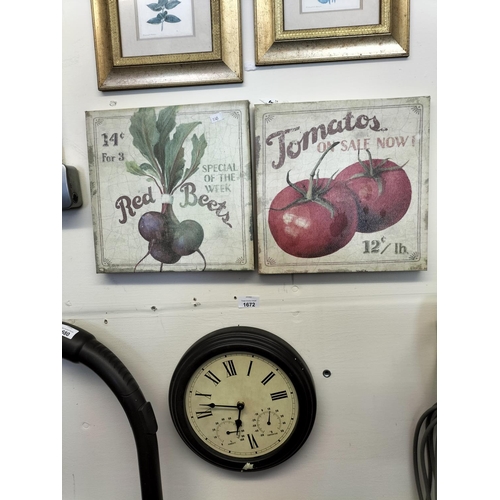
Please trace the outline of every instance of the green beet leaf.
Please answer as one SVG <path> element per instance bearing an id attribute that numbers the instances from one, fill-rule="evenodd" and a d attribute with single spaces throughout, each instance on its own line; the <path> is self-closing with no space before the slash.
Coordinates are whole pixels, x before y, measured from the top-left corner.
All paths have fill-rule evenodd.
<path id="1" fill-rule="evenodd" d="M 150 165 L 157 167 L 157 164 L 154 152 L 154 147 L 159 139 L 159 133 L 156 127 L 156 114 L 154 108 L 141 108 L 131 117 L 129 130 L 133 138 L 133 144 L 148 161 L 149 161 Z"/>
<path id="2" fill-rule="evenodd" d="M 175 188 L 182 179 L 185 164 L 183 143 L 196 126 L 202 123 L 200 122 L 192 122 L 190 123 L 182 124 L 178 125 L 175 132 L 172 140 L 165 146 L 165 181 L 167 188 L 167 193 L 172 193 Z"/>
<path id="3" fill-rule="evenodd" d="M 165 161 L 165 151 L 169 146 L 171 132 L 173 131 L 176 125 L 176 114 L 179 106 L 171 106 L 163 109 L 159 112 L 156 125 L 159 135 L 158 141 L 154 147 L 154 153 L 163 172 L 164 171 Z"/>
<path id="4" fill-rule="evenodd" d="M 133 144 L 148 161 L 139 165 L 134 161 L 126 161 L 126 167 L 128 172 L 134 175 L 145 176 L 150 180 L 155 180 L 163 193 L 172 194 L 187 179 L 197 171 L 207 145 L 204 133 L 200 138 L 194 133 L 191 139 L 192 144 L 191 163 L 189 170 L 185 170 L 186 161 L 184 157 L 185 153 L 184 143 L 188 137 L 201 122 L 193 122 L 176 125 L 176 117 L 178 106 L 171 106 L 162 109 L 159 113 L 157 119 L 154 108 L 142 108 L 135 112 L 131 118 L 129 130 L 133 138 Z"/>

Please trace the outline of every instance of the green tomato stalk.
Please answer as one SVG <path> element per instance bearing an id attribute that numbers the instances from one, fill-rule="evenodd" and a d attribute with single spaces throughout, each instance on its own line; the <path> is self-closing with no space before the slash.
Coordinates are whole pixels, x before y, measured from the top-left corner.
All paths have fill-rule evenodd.
<path id="1" fill-rule="evenodd" d="M 307 200 L 313 200 L 313 190 L 314 178 L 318 170 L 317 178 L 319 178 L 319 173 L 318 168 L 321 163 L 328 152 L 332 150 L 335 146 L 339 144 L 339 142 L 335 142 L 326 149 L 319 159 L 309 176 L 309 182 L 308 189 L 306 195 Z M 328 186 L 332 179 L 336 172 L 330 177 L 330 180 Z"/>

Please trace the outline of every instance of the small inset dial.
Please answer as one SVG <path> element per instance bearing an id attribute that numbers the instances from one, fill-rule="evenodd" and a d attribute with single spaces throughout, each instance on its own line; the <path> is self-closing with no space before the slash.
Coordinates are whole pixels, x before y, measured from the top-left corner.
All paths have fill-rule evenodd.
<path id="1" fill-rule="evenodd" d="M 258 416 L 257 421 L 257 426 L 261 433 L 268 435 L 276 434 L 280 431 L 281 427 L 281 419 L 278 413 L 272 410 L 268 410 L 263 412 Z"/>
<path id="2" fill-rule="evenodd" d="M 219 439 L 222 446 L 230 448 L 240 441 L 244 435 L 244 429 L 240 427 L 239 431 L 234 420 L 227 420 L 220 423 L 217 428 L 216 431 L 217 438 Z"/>

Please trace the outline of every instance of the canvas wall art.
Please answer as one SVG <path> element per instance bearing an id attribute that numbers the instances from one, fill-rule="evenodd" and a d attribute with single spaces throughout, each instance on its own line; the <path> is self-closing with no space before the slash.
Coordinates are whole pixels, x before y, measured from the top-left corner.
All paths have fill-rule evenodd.
<path id="1" fill-rule="evenodd" d="M 138 272 L 254 270 L 253 254 L 251 176 L 248 101 L 231 102 L 86 112 L 92 206 L 97 273 Z"/>
<path id="2" fill-rule="evenodd" d="M 255 143 L 259 272 L 264 274 L 295 273 L 385 271 L 421 271 L 427 268 L 428 155 L 430 101 L 426 96 L 400 99 L 366 100 L 268 104 L 255 106 Z"/>

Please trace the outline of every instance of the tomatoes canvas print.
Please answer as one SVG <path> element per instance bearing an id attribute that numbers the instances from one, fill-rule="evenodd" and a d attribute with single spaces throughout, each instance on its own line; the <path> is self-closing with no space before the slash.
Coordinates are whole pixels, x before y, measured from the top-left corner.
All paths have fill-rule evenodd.
<path id="1" fill-rule="evenodd" d="M 248 101 L 193 105 L 173 105 L 144 108 L 87 112 L 87 131 L 97 273 L 132 272 L 254 270 L 251 224 L 252 209 Z"/>
<path id="2" fill-rule="evenodd" d="M 255 111 L 255 141 L 259 272 L 265 274 L 295 273 L 386 271 L 421 271 L 427 269 L 428 152 L 430 100 L 427 96 L 400 99 L 341 101 L 257 105 Z"/>

